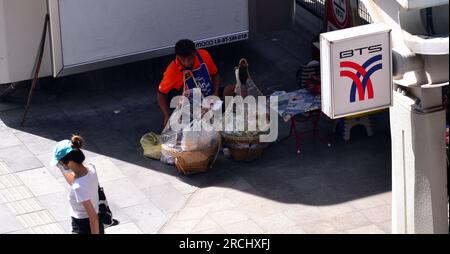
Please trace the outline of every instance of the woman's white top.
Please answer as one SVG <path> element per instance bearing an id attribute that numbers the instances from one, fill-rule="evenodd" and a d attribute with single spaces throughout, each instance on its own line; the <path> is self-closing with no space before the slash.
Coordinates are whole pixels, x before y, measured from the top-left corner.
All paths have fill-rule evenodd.
<path id="1" fill-rule="evenodd" d="M 75 179 L 71 187 L 68 197 L 70 204 L 70 213 L 71 217 L 78 219 L 83 219 L 89 217 L 82 203 L 83 202 L 90 200 L 96 212 L 98 213 L 99 206 L 98 185 L 98 179 L 96 171 L 94 165 L 90 165 L 86 167 L 88 169 L 88 173 L 84 176 Z"/>

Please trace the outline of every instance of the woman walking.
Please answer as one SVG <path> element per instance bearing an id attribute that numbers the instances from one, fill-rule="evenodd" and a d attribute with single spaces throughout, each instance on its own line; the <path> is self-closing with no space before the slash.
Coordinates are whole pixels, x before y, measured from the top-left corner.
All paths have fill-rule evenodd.
<path id="1" fill-rule="evenodd" d="M 83 165 L 85 157 L 81 149 L 84 142 L 83 138 L 79 136 L 73 136 L 71 140 L 65 140 L 58 142 L 54 149 L 51 164 L 60 168 L 66 180 L 71 186 L 68 197 L 70 205 L 70 213 L 72 221 L 72 233 L 77 234 L 104 234 L 104 228 L 98 216 L 99 210 L 99 189 L 97 173 L 94 166 L 90 165 Z"/>

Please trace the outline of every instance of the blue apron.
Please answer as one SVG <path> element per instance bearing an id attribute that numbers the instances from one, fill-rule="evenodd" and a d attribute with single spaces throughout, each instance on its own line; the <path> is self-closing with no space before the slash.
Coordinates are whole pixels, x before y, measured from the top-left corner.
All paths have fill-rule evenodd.
<path id="1" fill-rule="evenodd" d="M 210 77 L 210 75 L 206 65 L 197 50 L 196 55 L 200 62 L 200 66 L 198 69 L 192 70 L 192 74 L 193 74 L 196 82 L 195 83 L 191 75 L 186 79 L 186 82 L 187 88 L 184 89 L 189 89 L 200 88 L 204 97 L 208 96 L 213 95 L 214 91 L 213 90 L 214 87 Z M 182 74 L 186 76 L 186 73 Z"/>

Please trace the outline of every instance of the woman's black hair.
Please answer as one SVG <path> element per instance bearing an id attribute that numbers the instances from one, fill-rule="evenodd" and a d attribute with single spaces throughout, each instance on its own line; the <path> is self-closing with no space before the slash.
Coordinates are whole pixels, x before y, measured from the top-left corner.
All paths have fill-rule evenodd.
<path id="1" fill-rule="evenodd" d="M 84 144 L 84 140 L 81 136 L 75 135 L 73 135 L 71 139 L 73 151 L 72 151 L 62 158 L 61 161 L 65 164 L 66 164 L 70 161 L 72 161 L 76 163 L 81 164 L 85 161 L 85 156 L 81 150 L 81 146 L 82 148 Z"/>
<path id="2" fill-rule="evenodd" d="M 192 41 L 188 39 L 184 39 L 179 41 L 178 41 L 175 46 L 175 51 L 176 55 L 184 58 L 192 56 L 195 52 L 196 48 L 195 47 L 195 43 Z"/>
<path id="3" fill-rule="evenodd" d="M 68 164 L 70 160 L 76 163 L 81 164 L 84 162 L 85 158 L 85 156 L 81 150 L 73 150 L 60 160 L 65 164 Z"/>

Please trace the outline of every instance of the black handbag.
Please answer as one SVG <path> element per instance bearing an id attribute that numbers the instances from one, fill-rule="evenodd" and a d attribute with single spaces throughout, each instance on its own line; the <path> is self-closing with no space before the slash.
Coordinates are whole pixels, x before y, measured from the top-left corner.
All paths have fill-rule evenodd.
<path id="1" fill-rule="evenodd" d="M 119 224 L 119 221 L 113 218 L 113 216 L 108 204 L 103 188 L 99 186 L 98 188 L 99 202 L 99 218 L 100 220 L 104 225 L 106 227 L 114 226 Z"/>

